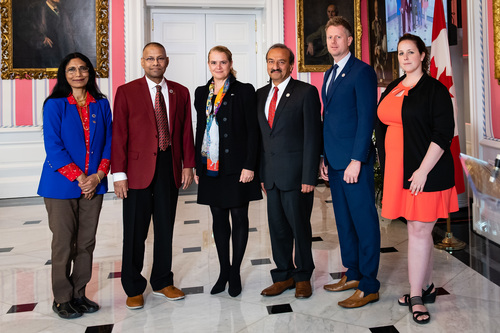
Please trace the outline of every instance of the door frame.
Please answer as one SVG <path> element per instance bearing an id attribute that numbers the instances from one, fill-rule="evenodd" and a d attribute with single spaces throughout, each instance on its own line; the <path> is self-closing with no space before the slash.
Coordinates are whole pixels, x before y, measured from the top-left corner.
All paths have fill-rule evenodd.
<path id="1" fill-rule="evenodd" d="M 210 12 L 232 14 L 251 13 L 256 15 L 257 21 L 257 33 L 256 38 L 258 46 L 257 59 L 257 78 L 258 88 L 266 83 L 268 79 L 264 58 L 265 53 L 270 46 L 275 43 L 284 43 L 283 1 L 267 0 L 257 0 L 233 1 L 234 8 L 227 8 L 227 3 L 211 0 L 197 0 L 184 2 L 179 7 L 179 1 L 173 0 L 148 0 L 144 1 L 130 0 L 124 0 L 125 6 L 125 77 L 126 83 L 142 76 L 143 72 L 140 63 L 143 45 L 150 40 L 150 12 L 154 9 L 167 9 L 171 12 L 180 11 L 184 13 L 192 13 L 196 11 L 206 13 Z"/>

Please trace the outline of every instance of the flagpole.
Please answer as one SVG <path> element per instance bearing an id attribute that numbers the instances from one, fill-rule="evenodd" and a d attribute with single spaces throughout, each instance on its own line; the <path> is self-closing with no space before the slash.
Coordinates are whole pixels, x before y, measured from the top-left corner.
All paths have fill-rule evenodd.
<path id="1" fill-rule="evenodd" d="M 435 248 L 447 251 L 456 251 L 464 249 L 466 245 L 466 243 L 455 238 L 452 233 L 451 230 L 451 222 L 450 217 L 448 214 L 447 223 L 447 230 L 445 236 L 445 238 L 440 242 L 436 244 L 435 243 Z"/>

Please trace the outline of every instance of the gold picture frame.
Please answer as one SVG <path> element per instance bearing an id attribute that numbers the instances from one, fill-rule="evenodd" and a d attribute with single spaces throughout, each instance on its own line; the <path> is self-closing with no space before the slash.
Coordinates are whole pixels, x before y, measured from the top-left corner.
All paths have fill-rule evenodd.
<path id="1" fill-rule="evenodd" d="M 60 47 L 56 56 L 55 49 L 57 44 L 50 39 L 34 40 L 41 32 L 40 26 L 46 27 L 53 22 L 45 16 L 50 9 L 45 8 L 45 1 L 34 2 L 30 0 L 15 0 L 15 5 L 13 0 L 0 0 L 2 58 L 1 63 L 1 79 L 45 79 L 56 78 L 58 64 L 66 54 L 75 51 L 85 54 L 95 66 L 96 76 L 102 78 L 107 78 L 109 74 L 109 20 L 108 15 L 109 11 L 108 0 L 95 0 L 95 20 L 92 14 L 92 8 L 87 1 L 75 0 L 67 2 L 67 6 L 56 9 L 52 15 L 57 15 L 59 20 L 71 28 L 71 39 L 74 43 L 70 44 L 61 38 L 61 44 L 65 43 L 71 45 L 71 49 Z M 68 33 L 66 29 L 59 29 L 58 31 L 64 30 L 63 33 Z M 95 21 L 95 28 L 90 22 Z M 22 31 L 13 31 L 17 28 Z"/>
<path id="2" fill-rule="evenodd" d="M 304 12 L 304 3 L 306 0 L 297 0 L 297 24 L 298 72 L 324 72 L 332 66 L 328 61 L 322 60 L 318 63 L 310 59 L 306 52 L 306 36 L 312 32 L 310 26 L 316 24 L 316 29 L 320 29 L 327 20 L 326 9 L 333 2 L 329 0 L 307 0 L 307 6 Z M 361 40 L 362 32 L 360 8 L 360 0 L 352 0 L 352 4 L 347 1 L 334 1 L 339 13 L 338 15 L 343 16 L 351 23 L 354 35 L 353 48 L 351 51 L 357 58 L 361 59 Z M 349 13 L 347 16 L 345 13 Z"/>
<path id="3" fill-rule="evenodd" d="M 494 39 L 494 53 L 495 73 L 495 77 L 500 85 L 500 0 L 493 0 L 493 17 Z"/>

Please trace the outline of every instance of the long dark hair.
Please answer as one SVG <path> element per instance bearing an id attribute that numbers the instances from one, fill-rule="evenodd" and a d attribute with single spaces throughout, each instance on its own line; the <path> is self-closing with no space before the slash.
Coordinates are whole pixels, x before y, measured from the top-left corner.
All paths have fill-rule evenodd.
<path id="1" fill-rule="evenodd" d="M 107 97 L 101 92 L 96 83 L 96 74 L 93 66 L 88 57 L 78 52 L 74 52 L 69 54 L 63 59 L 58 68 L 57 77 L 57 82 L 52 91 L 50 95 L 45 99 L 44 104 L 50 99 L 57 98 L 63 98 L 67 97 L 72 93 L 72 89 L 68 82 L 66 78 L 66 67 L 71 60 L 76 58 L 80 59 L 85 62 L 86 65 L 89 69 L 89 78 L 86 87 L 87 92 L 96 100 Z"/>

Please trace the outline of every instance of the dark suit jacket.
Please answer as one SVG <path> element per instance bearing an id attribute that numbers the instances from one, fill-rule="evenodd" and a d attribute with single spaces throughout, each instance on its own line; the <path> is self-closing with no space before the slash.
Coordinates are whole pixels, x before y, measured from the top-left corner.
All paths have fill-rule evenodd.
<path id="1" fill-rule="evenodd" d="M 223 99 L 216 117 L 219 127 L 219 158 L 220 174 L 224 175 L 235 174 L 240 174 L 243 169 L 256 171 L 257 155 L 259 144 L 259 130 L 257 120 L 255 102 L 255 91 L 252 85 L 241 83 L 232 76 L 229 78 L 230 86 Z M 195 94 L 195 108 L 197 112 L 196 147 L 196 169 L 198 174 L 207 167 L 201 163 L 201 148 L 206 127 L 206 105 L 209 92 L 209 88 L 212 78 L 206 85 L 197 88 Z"/>
<path id="2" fill-rule="evenodd" d="M 281 191 L 300 190 L 302 184 L 316 185 L 318 176 L 319 159 L 321 151 L 321 106 L 317 89 L 311 85 L 291 78 L 277 106 L 272 130 L 269 126 L 265 113 L 265 105 L 269 92 L 272 87 L 271 83 L 257 90 L 257 104 L 258 118 L 262 139 L 261 179 L 266 189 L 271 189 L 275 184 Z"/>
<path id="3" fill-rule="evenodd" d="M 333 93 L 331 99 L 327 98 L 325 90 L 326 83 L 332 69 L 330 69 L 325 73 L 322 94 L 324 110 L 323 114 L 324 120 L 323 126 L 325 163 L 329 164 L 333 169 L 340 170 L 345 169 L 353 159 L 366 163 L 374 150 L 372 138 L 377 101 L 377 79 L 376 74 L 372 67 L 351 55 L 347 63 L 332 85 Z"/>
<path id="4" fill-rule="evenodd" d="M 155 171 L 158 146 L 158 135 L 154 110 L 145 76 L 117 88 L 114 106 L 113 129 L 111 160 L 112 173 L 123 172 L 127 173 L 129 189 L 143 189 L 149 186 L 153 178 Z M 177 188 L 181 187 L 181 176 L 182 168 L 191 168 L 195 167 L 193 137 L 191 116 L 190 99 L 188 89 L 178 83 L 167 80 L 167 84 L 169 92 L 169 127 L 171 139 L 174 177 Z"/>

